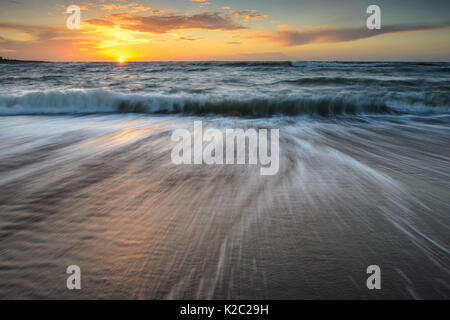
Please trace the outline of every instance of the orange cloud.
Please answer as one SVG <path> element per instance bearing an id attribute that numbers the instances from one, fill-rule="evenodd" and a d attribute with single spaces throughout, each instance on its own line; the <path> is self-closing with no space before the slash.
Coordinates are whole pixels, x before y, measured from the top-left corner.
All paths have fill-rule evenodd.
<path id="1" fill-rule="evenodd" d="M 143 32 L 158 34 L 166 33 L 175 30 L 190 29 L 213 30 L 220 30 L 225 31 L 245 29 L 245 27 L 238 24 L 228 15 L 216 12 L 205 12 L 205 13 L 190 15 L 162 15 L 141 17 L 139 16 L 134 16 L 127 13 L 109 15 L 108 18 L 115 19 L 122 29 Z"/>
<path id="2" fill-rule="evenodd" d="M 131 2 L 133 3 L 116 4 L 112 3 L 113 4 L 102 4 L 101 6 L 101 10 L 106 11 L 126 10 L 131 13 L 144 12 L 145 12 L 151 9 L 150 8 L 145 6 L 140 3 L 136 2 Z"/>

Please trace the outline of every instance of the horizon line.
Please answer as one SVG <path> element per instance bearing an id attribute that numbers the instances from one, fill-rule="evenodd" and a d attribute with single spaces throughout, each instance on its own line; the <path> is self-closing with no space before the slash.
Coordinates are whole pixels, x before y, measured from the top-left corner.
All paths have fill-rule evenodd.
<path id="1" fill-rule="evenodd" d="M 370 63 L 385 62 L 389 62 L 393 63 L 398 62 L 418 62 L 441 63 L 450 63 L 450 58 L 447 60 L 416 60 L 412 59 L 398 60 L 369 60 L 366 59 L 356 60 L 336 59 L 330 60 L 325 59 L 313 60 L 277 59 L 273 60 L 271 59 L 257 60 L 245 60 L 237 59 L 239 60 L 223 59 L 189 60 L 133 60 L 125 61 L 125 63 L 134 63 L 157 62 L 359 62 L 363 63 L 365 62 Z M 51 63 L 117 63 L 117 60 L 45 60 L 23 59 L 14 58 L 8 57 L 4 57 L 0 56 L 3 60 L 18 61 L 30 62 Z"/>

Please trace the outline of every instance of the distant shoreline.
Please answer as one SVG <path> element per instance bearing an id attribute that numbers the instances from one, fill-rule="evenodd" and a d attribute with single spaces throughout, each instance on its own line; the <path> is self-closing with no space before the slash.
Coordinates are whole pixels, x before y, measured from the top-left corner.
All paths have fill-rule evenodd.
<path id="1" fill-rule="evenodd" d="M 39 61 L 25 60 L 7 59 L 0 58 L 0 64 L 13 64 L 30 63 L 47 63 L 44 61 Z"/>

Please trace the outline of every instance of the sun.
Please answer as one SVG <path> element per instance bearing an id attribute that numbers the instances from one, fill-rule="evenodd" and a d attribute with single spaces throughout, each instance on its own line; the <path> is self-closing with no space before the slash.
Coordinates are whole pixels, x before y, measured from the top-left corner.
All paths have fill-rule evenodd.
<path id="1" fill-rule="evenodd" d="M 121 56 L 120 56 L 118 60 L 118 63 L 123 64 L 125 61 L 125 57 Z"/>

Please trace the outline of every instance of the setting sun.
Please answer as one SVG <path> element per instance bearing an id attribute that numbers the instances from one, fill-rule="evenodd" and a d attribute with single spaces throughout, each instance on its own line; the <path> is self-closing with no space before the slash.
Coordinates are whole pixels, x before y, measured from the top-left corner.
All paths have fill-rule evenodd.
<path id="1" fill-rule="evenodd" d="M 124 57 L 120 56 L 122 57 L 119 57 L 118 62 L 119 63 L 121 64 L 125 62 L 125 61 Z"/>

